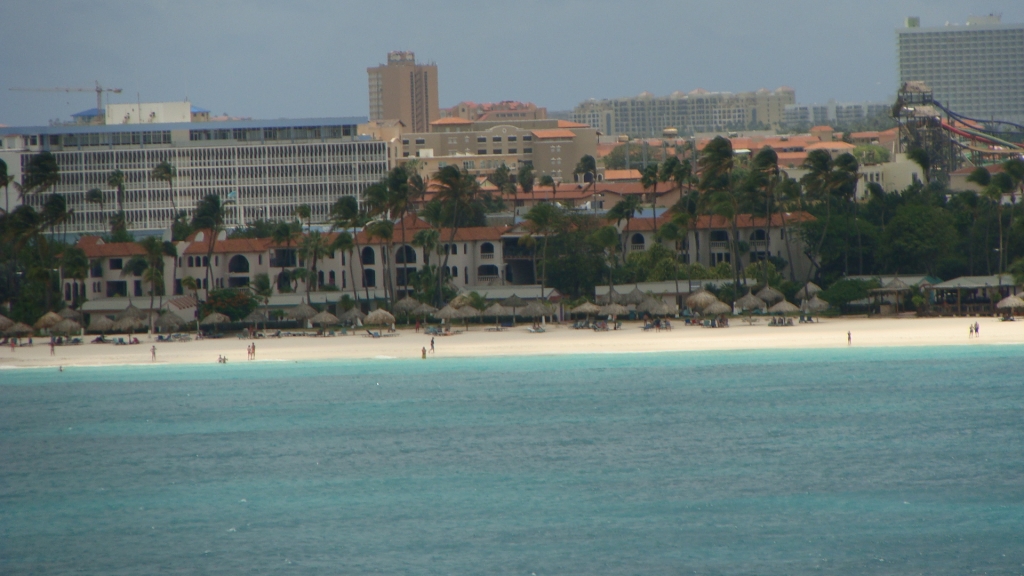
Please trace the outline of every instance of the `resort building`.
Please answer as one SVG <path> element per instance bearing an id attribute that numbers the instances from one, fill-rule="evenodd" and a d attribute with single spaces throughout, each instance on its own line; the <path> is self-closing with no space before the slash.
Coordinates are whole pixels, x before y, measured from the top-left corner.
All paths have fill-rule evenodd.
<path id="1" fill-rule="evenodd" d="M 394 51 L 387 54 L 387 63 L 367 69 L 369 93 L 369 117 L 370 121 L 390 119 L 398 119 L 410 130 L 416 132 L 427 132 L 430 123 L 439 118 L 437 65 L 433 64 L 416 64 L 414 52 L 408 51 Z"/>
<path id="2" fill-rule="evenodd" d="M 530 120 L 542 120 L 547 118 L 547 108 L 539 107 L 531 102 L 505 101 L 494 103 L 477 103 L 466 101 L 449 108 L 441 109 L 440 118 L 460 118 L 476 122 L 500 122 Z"/>
<path id="3" fill-rule="evenodd" d="M 593 126 L 603 134 L 637 137 L 660 136 L 666 128 L 675 128 L 678 134 L 689 134 L 741 129 L 756 126 L 778 129 L 784 119 L 784 107 L 795 103 L 795 92 L 792 88 L 782 87 L 772 91 L 763 88 L 755 92 L 732 93 L 726 92 L 709 92 L 700 88 L 687 93 L 675 92 L 668 96 L 658 97 L 646 91 L 635 97 L 585 101 L 576 106 L 572 117 L 574 121 Z"/>
<path id="4" fill-rule="evenodd" d="M 785 106 L 783 114 L 783 125 L 790 127 L 805 125 L 817 126 L 822 125 L 843 126 L 875 118 L 888 116 L 891 111 L 891 104 L 882 102 L 867 102 L 839 103 L 831 99 L 827 104 L 792 104 Z"/>
<path id="5" fill-rule="evenodd" d="M 227 226 L 242 226 L 256 219 L 291 219 L 296 206 L 307 203 L 312 209 L 314 221 L 324 221 L 332 203 L 342 196 L 357 196 L 388 172 L 388 152 L 386 143 L 357 135 L 361 117 L 289 120 L 253 120 L 18 127 L 0 127 L 0 157 L 6 161 L 15 181 L 22 181 L 22 170 L 33 154 L 52 152 L 60 168 L 60 182 L 47 192 L 63 195 L 72 214 L 67 223 L 68 233 L 97 234 L 109 231 L 109 218 L 119 209 L 116 191 L 107 180 L 116 169 L 124 173 L 123 207 L 130 232 L 167 230 L 176 212 L 184 210 L 188 216 L 199 201 L 209 194 L 219 195 L 226 208 Z M 153 169 L 162 162 L 171 163 L 176 175 L 170 182 L 154 179 Z M 95 204 L 85 200 L 88 190 L 100 189 L 104 201 Z M 29 195 L 25 201 L 39 210 L 46 195 Z M 9 202 L 18 196 L 11 186 Z"/>
<path id="6" fill-rule="evenodd" d="M 482 121 L 476 122 L 451 116 L 431 123 L 430 131 L 425 133 L 413 132 L 403 134 L 396 152 L 399 164 L 407 159 L 416 159 L 421 174 L 428 175 L 447 165 L 455 165 L 474 174 L 490 173 L 503 164 L 515 171 L 521 163 L 530 163 L 537 178 L 548 174 L 558 181 L 571 180 L 577 163 L 584 155 L 595 156 L 597 145 L 597 130 L 581 123 L 553 119 L 488 122 Z"/>
<path id="7" fill-rule="evenodd" d="M 907 18 L 906 27 L 896 30 L 899 83 L 922 81 L 932 88 L 935 100 L 959 114 L 982 121 L 992 119 L 1024 123 L 1024 24 L 1003 24 L 999 15 L 971 16 L 965 25 L 951 25 L 921 28 L 919 18 Z"/>

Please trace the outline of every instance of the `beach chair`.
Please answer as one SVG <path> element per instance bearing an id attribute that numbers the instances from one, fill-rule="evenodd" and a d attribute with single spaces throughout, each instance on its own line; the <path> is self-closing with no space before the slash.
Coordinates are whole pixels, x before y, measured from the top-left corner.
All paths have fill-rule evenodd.
<path id="1" fill-rule="evenodd" d="M 373 332 L 368 329 L 366 331 L 367 334 L 363 337 L 380 338 L 381 336 L 380 332 Z"/>
<path id="2" fill-rule="evenodd" d="M 533 333 L 543 333 L 547 331 L 542 327 L 538 327 L 536 328 L 528 328 L 528 332 Z"/>

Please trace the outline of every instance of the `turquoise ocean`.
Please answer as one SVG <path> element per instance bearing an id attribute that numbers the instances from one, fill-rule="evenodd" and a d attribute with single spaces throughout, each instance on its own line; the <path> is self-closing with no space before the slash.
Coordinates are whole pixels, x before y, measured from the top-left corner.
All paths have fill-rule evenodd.
<path id="1" fill-rule="evenodd" d="M 463 359 L 267 362 L 0 371 L 0 574 L 768 574 L 1024 574 L 1024 346 L 656 353 Z"/>

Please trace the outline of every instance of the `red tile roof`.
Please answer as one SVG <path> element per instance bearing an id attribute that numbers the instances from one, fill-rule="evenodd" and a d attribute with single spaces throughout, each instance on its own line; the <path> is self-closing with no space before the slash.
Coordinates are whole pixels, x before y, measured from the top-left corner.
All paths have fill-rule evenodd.
<path id="1" fill-rule="evenodd" d="M 564 120 L 557 120 L 557 128 L 589 128 L 590 126 L 586 124 L 580 123 Z"/>
<path id="2" fill-rule="evenodd" d="M 567 129 L 558 128 L 556 129 L 542 129 L 532 130 L 532 134 L 539 139 L 573 139 L 576 135 L 572 131 Z"/>
<path id="3" fill-rule="evenodd" d="M 730 219 L 717 215 L 704 215 L 698 217 L 695 228 L 700 230 L 711 229 L 728 229 L 732 227 L 732 223 Z M 737 228 L 757 228 L 765 226 L 767 219 L 763 217 L 753 216 L 749 214 L 740 214 L 737 218 Z M 633 218 L 630 223 L 630 231 L 653 231 L 654 219 L 649 217 L 643 218 Z M 807 212 L 799 211 L 786 214 L 786 225 L 788 226 L 814 220 L 813 216 Z M 781 227 L 783 223 L 782 213 L 773 213 L 772 218 L 772 227 Z M 671 219 L 671 213 L 667 212 L 659 215 L 657 220 L 659 227 Z"/>
<path id="4" fill-rule="evenodd" d="M 462 125 L 470 124 L 474 123 L 470 120 L 458 117 L 449 117 L 436 120 L 430 123 L 432 125 Z"/>
<path id="5" fill-rule="evenodd" d="M 245 238 L 241 239 L 228 239 L 215 242 L 213 252 L 214 254 L 237 253 L 261 253 L 266 251 L 269 247 L 270 242 L 269 239 L 254 239 Z M 200 242 L 192 242 L 186 249 L 183 254 L 188 255 L 203 254 L 207 254 L 208 250 L 208 244 L 205 240 Z"/>
<path id="6" fill-rule="evenodd" d="M 99 236 L 82 236 L 76 244 L 85 254 L 87 258 L 128 257 L 146 254 L 141 246 L 134 242 L 114 243 L 105 243 Z"/>

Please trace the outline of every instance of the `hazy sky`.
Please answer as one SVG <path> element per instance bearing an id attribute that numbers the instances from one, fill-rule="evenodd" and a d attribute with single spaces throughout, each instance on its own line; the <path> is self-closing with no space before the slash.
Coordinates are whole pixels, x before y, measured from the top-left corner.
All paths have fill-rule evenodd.
<path id="1" fill-rule="evenodd" d="M 257 118 L 367 116 L 367 68 L 383 62 L 389 50 L 413 50 L 419 61 L 434 61 L 439 67 L 441 107 L 463 101 L 525 100 L 554 110 L 571 108 L 584 99 L 629 96 L 646 90 L 662 96 L 676 90 L 745 91 L 786 85 L 795 88 L 798 102 L 888 99 L 896 91 L 895 30 L 908 15 L 920 16 L 924 27 L 964 21 L 971 14 L 1003 13 L 1003 22 L 1024 22 L 1023 0 L 511 0 L 357 1 L 183 0 L 145 1 L 3 0 L 0 30 L 3 62 L 0 77 L 0 125 L 41 124 L 95 106 L 95 93 L 38 93 L 9 91 L 10 87 L 94 86 L 94 82 L 125 89 L 110 102 L 189 100 L 213 112 Z"/>

